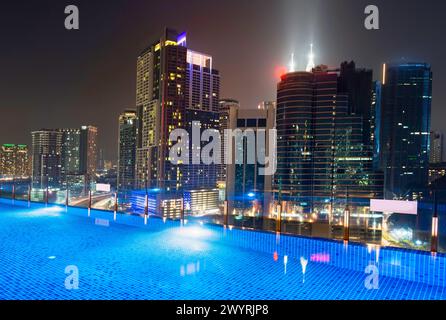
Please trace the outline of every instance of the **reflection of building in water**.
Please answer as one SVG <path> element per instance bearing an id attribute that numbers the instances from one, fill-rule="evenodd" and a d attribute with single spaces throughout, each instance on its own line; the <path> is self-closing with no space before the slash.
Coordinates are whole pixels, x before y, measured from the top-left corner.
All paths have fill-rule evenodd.
<path id="1" fill-rule="evenodd" d="M 200 272 L 200 261 L 196 261 L 198 262 L 194 262 L 183 265 L 180 266 L 180 275 L 184 277 L 185 276 L 187 276 L 195 274 Z"/>
<path id="2" fill-rule="evenodd" d="M 306 269 L 308 264 L 308 260 L 306 259 L 304 258 L 306 257 L 301 257 L 300 260 L 301 265 L 302 269 L 302 273 L 303 277 L 302 279 L 302 283 L 305 283 L 305 279 Z"/>

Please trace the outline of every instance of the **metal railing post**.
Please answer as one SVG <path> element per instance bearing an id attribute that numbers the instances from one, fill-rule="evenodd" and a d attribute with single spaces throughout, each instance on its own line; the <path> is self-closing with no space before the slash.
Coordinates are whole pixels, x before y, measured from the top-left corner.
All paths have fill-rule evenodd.
<path id="1" fill-rule="evenodd" d="M 346 206 L 344 212 L 344 218 L 343 229 L 344 227 L 343 240 L 345 241 L 349 241 L 350 233 L 350 218 L 349 199 L 349 191 L 347 187 L 346 198 Z"/>
<path id="2" fill-rule="evenodd" d="M 224 200 L 224 224 L 227 228 L 229 225 L 229 213 L 228 200 Z"/>
<path id="3" fill-rule="evenodd" d="M 434 191 L 434 201 L 432 223 L 431 242 L 431 252 L 435 254 L 438 250 L 438 211 L 436 191 Z"/>
<path id="4" fill-rule="evenodd" d="M 276 231 L 277 233 L 281 233 L 282 231 L 282 204 L 279 203 L 276 208 L 277 208 L 277 214 L 276 227 Z"/>

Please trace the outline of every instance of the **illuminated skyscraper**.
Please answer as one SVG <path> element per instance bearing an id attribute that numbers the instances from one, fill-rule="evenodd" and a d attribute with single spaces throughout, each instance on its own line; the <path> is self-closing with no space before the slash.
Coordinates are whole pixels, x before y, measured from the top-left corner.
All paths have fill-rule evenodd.
<path id="1" fill-rule="evenodd" d="M 185 128 L 185 97 L 187 58 L 186 39 L 184 34 L 179 34 L 174 30 L 166 29 L 161 37 L 141 53 L 137 60 L 137 85 L 136 100 L 139 122 L 137 148 L 137 186 L 141 188 L 145 186 L 154 187 L 170 190 L 175 190 L 181 188 L 182 180 L 182 172 L 180 166 L 173 166 L 169 160 L 169 135 L 174 129 Z"/>
<path id="2" fill-rule="evenodd" d="M 91 126 L 82 126 L 80 132 L 80 172 L 85 175 L 86 175 L 89 181 L 94 181 L 95 179 L 97 164 L 98 153 L 97 140 L 98 131 L 97 127 Z"/>
<path id="3" fill-rule="evenodd" d="M 29 167 L 28 148 L 26 145 L 4 144 L 0 148 L 0 176 L 7 176 L 16 178 L 29 177 Z"/>
<path id="4" fill-rule="evenodd" d="M 47 184 L 50 187 L 58 187 L 61 182 L 61 164 L 63 133 L 59 130 L 43 129 L 41 130 L 32 132 L 32 177 L 33 187 L 40 188 L 46 188 Z"/>
<path id="5" fill-rule="evenodd" d="M 383 85 L 381 147 L 382 153 L 382 164 L 385 171 L 385 195 L 389 198 L 410 199 L 413 194 L 426 187 L 428 183 L 430 122 L 431 112 L 432 86 L 432 74 L 430 65 L 425 63 L 408 63 L 399 65 L 391 66 L 385 71 Z"/>
<path id="6" fill-rule="evenodd" d="M 62 178 L 68 175 L 81 175 L 80 166 L 80 161 L 81 163 L 80 155 L 81 129 L 62 129 L 63 136 L 62 151 L 62 159 L 61 168 Z"/>
<path id="7" fill-rule="evenodd" d="M 135 184 L 136 154 L 137 123 L 137 114 L 135 110 L 127 110 L 119 116 L 119 132 L 118 151 L 119 155 L 118 162 L 118 190 L 120 191 L 134 188 Z"/>
<path id="8" fill-rule="evenodd" d="M 187 65 L 185 94 L 186 116 L 186 129 L 192 137 L 193 127 L 193 122 L 200 122 L 200 128 L 195 128 L 200 130 L 200 136 L 203 131 L 208 129 L 219 130 L 219 106 L 220 84 L 220 78 L 218 70 L 213 69 L 213 60 L 211 56 L 190 50 L 187 50 Z M 217 187 L 218 164 L 201 164 L 188 164 L 183 166 L 183 188 L 191 190 L 196 189 L 213 189 Z M 191 160 L 193 152 L 198 156 L 201 152 L 201 148 L 208 142 L 201 142 L 199 146 L 194 145 L 192 139 L 190 139 L 189 152 Z"/>
<path id="9" fill-rule="evenodd" d="M 295 72 L 284 75 L 278 85 L 277 100 L 277 170 L 274 180 L 274 188 L 280 200 L 293 201 L 296 205 L 295 210 L 309 213 L 314 212 L 325 213 L 328 207 L 333 208 L 334 202 L 347 196 L 366 199 L 376 197 L 382 193 L 379 178 L 374 174 L 372 151 L 369 145 L 364 145 L 363 117 L 349 113 L 349 93 L 340 91 L 339 70 L 331 70 L 324 66 L 318 66 L 311 72 Z"/>
<path id="10" fill-rule="evenodd" d="M 199 164 L 172 165 L 169 160 L 169 148 L 172 144 L 168 140 L 170 133 L 176 129 L 185 129 L 192 134 L 192 121 L 199 121 L 201 125 L 200 132 L 206 129 L 219 129 L 218 103 L 219 99 L 220 80 L 218 71 L 214 69 L 211 56 L 190 50 L 186 46 L 186 37 L 185 33 L 180 34 L 174 30 L 166 29 L 160 39 L 156 41 L 139 55 L 137 63 L 137 110 L 139 122 L 137 144 L 136 167 L 137 187 L 161 188 L 167 191 L 172 190 L 203 188 L 215 188 L 217 183 L 217 165 L 206 166 Z M 191 143 L 189 152 L 199 152 L 202 146 L 195 146 Z"/>

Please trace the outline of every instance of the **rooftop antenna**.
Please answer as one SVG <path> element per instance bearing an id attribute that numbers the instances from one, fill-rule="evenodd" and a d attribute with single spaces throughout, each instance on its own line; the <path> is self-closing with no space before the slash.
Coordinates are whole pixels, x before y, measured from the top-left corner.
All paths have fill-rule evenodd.
<path id="1" fill-rule="evenodd" d="M 314 57 L 313 48 L 313 44 L 311 44 L 310 47 L 310 53 L 308 57 L 308 63 L 306 68 L 306 72 L 310 72 L 315 68 Z"/>

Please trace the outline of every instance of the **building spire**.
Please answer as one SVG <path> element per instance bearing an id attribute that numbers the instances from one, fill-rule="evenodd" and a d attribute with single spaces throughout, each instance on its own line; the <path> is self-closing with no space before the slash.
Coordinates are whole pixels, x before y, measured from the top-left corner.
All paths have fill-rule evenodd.
<path id="1" fill-rule="evenodd" d="M 314 57 L 313 48 L 313 44 L 311 44 L 310 47 L 311 47 L 309 56 L 308 57 L 308 63 L 306 69 L 307 72 L 311 72 L 315 66 Z"/>
<path id="2" fill-rule="evenodd" d="M 291 55 L 291 60 L 289 66 L 289 72 L 293 72 L 297 71 L 295 69 L 294 54 L 293 52 Z"/>

